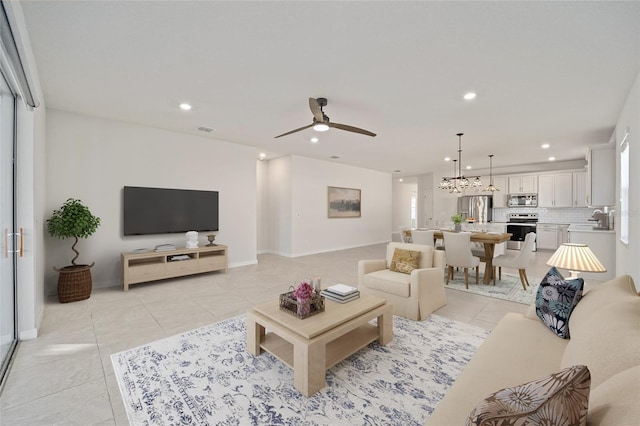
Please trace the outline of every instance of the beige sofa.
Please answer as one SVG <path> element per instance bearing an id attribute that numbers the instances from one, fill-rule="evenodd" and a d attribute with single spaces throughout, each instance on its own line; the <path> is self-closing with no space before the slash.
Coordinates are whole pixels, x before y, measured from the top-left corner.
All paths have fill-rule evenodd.
<path id="1" fill-rule="evenodd" d="M 464 425 L 467 417 L 478 402 L 497 390 L 528 382 L 573 365 L 587 365 L 591 374 L 591 382 L 587 425 L 640 425 L 640 299 L 630 276 L 621 276 L 602 284 L 595 284 L 576 306 L 569 320 L 570 339 L 565 340 L 558 337 L 543 324 L 536 315 L 533 305 L 525 315 L 507 314 L 498 324 L 470 361 L 427 421 L 426 425 L 439 426 Z"/>
<path id="2" fill-rule="evenodd" d="M 361 260 L 358 264 L 358 287 L 362 294 L 371 294 L 386 299 L 393 305 L 394 314 L 415 320 L 422 320 L 435 310 L 447 304 L 443 280 L 445 260 L 443 251 L 435 250 L 433 246 L 405 243 L 388 243 L 385 259 Z M 421 252 L 418 267 L 409 274 L 394 272 L 389 269 L 396 248 Z"/>

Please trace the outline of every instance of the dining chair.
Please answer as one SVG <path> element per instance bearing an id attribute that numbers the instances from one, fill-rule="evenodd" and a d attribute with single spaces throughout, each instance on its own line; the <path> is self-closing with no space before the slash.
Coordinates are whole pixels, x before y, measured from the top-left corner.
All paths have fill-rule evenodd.
<path id="1" fill-rule="evenodd" d="M 501 280 L 501 275 L 502 267 L 516 269 L 518 269 L 523 289 L 526 290 L 529 283 L 526 274 L 526 270 L 533 256 L 533 250 L 536 237 L 536 233 L 530 232 L 525 237 L 524 243 L 520 251 L 516 256 L 506 255 L 501 255 L 493 259 L 493 283 L 495 286 L 496 274 L 496 267 L 499 267 L 499 280 Z"/>
<path id="2" fill-rule="evenodd" d="M 479 267 L 480 259 L 472 255 L 471 248 L 471 232 L 443 232 L 443 236 L 445 245 L 445 254 L 446 262 L 448 267 L 446 283 L 448 285 L 450 279 L 453 279 L 454 267 L 459 267 L 464 268 L 465 280 L 466 287 L 468 290 L 468 268 L 475 268 L 476 272 L 476 284 L 479 284 Z"/>
<path id="3" fill-rule="evenodd" d="M 415 244 L 421 244 L 425 245 L 434 246 L 434 230 L 411 230 L 412 238 L 412 242 Z"/>
<path id="4" fill-rule="evenodd" d="M 401 242 L 406 243 L 412 243 L 412 233 L 411 228 L 412 227 L 406 226 L 400 226 L 400 232 Z M 407 231 L 411 231 L 411 232 L 409 232 Z"/>

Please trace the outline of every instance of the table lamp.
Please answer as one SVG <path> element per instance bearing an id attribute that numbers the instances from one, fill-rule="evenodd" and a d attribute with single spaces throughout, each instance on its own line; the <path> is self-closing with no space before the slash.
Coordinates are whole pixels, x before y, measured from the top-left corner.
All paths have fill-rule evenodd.
<path id="1" fill-rule="evenodd" d="M 571 274 L 570 279 L 578 278 L 578 272 L 607 272 L 605 268 L 586 244 L 563 243 L 556 251 L 547 262 L 547 265 L 569 270 Z"/>

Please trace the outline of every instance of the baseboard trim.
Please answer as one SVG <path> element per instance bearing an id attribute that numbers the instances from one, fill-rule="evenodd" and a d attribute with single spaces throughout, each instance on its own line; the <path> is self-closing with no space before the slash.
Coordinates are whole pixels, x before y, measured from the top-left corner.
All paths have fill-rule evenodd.
<path id="1" fill-rule="evenodd" d="M 18 334 L 18 338 L 20 341 L 37 339 L 38 335 L 38 329 L 34 328 L 29 330 L 21 331 Z"/>

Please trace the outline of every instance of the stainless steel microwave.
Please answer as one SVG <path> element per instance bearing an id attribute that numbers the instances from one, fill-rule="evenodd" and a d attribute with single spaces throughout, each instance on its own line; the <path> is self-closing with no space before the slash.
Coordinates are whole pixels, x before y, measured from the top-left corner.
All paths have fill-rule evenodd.
<path id="1" fill-rule="evenodd" d="M 537 202 L 537 194 L 508 194 L 507 199 L 507 203 L 508 207 L 537 207 L 538 203 Z"/>

